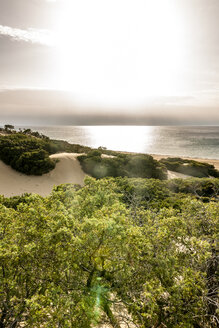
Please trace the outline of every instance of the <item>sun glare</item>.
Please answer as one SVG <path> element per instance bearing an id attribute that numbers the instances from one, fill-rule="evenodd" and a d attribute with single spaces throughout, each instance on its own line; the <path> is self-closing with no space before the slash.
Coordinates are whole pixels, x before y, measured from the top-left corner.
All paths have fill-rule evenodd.
<path id="1" fill-rule="evenodd" d="M 70 91 L 76 100 L 95 105 L 121 106 L 126 105 L 142 105 L 147 98 L 162 96 L 176 95 L 181 88 L 180 81 L 181 68 L 184 63 L 184 37 L 182 20 L 175 1 L 167 0 L 82 0 L 63 0 L 57 18 L 56 32 L 58 47 L 59 72 L 60 76 L 59 83 L 60 88 Z"/>
<path id="2" fill-rule="evenodd" d="M 131 151 L 135 152 L 146 153 L 151 152 L 151 149 L 153 149 L 154 139 L 154 132 L 153 134 L 155 128 L 152 126 L 132 126 L 130 129 L 130 126 L 112 126 L 108 127 L 102 126 L 86 126 L 86 133 L 88 134 L 89 140 L 92 143 L 93 147 L 106 146 L 108 149 L 120 151 Z M 131 135 L 129 134 L 131 130 Z"/>

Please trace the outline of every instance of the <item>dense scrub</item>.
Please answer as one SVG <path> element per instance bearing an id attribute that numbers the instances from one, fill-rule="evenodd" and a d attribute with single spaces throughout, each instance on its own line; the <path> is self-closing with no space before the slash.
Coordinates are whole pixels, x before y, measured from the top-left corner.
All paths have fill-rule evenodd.
<path id="1" fill-rule="evenodd" d="M 78 153 L 87 153 L 92 150 L 91 149 L 90 147 L 89 147 L 77 144 L 71 144 L 66 141 L 60 140 L 56 140 L 50 139 L 50 147 L 52 148 L 53 152 L 54 153 L 61 152 Z"/>
<path id="2" fill-rule="evenodd" d="M 205 328 L 216 328 L 218 321 L 218 282 L 217 278 L 218 262 L 216 243 L 218 236 L 219 208 L 217 188 L 219 184 L 218 179 L 196 179 L 165 181 L 145 179 L 112 178 L 96 180 L 92 178 L 86 178 L 84 187 L 65 185 L 56 187 L 51 195 L 46 198 L 35 195 L 0 199 L 0 328 L 38 327 L 85 328 L 97 327 L 100 322 L 111 323 L 112 327 L 119 328 L 125 321 L 130 327 Z M 202 188 L 208 197 L 208 202 L 204 203 L 198 194 Z"/>
<path id="3" fill-rule="evenodd" d="M 47 139 L 38 138 L 21 133 L 17 133 L 0 137 L 0 159 L 13 168 L 18 171 L 26 174 L 41 175 L 50 171 L 55 167 L 55 162 L 49 158 L 49 155 L 52 151 L 50 144 Z"/>
<path id="4" fill-rule="evenodd" d="M 100 150 L 93 150 L 84 155 L 78 157 L 84 171 L 92 176 L 96 178 L 111 177 L 116 177 L 120 176 L 148 178 L 163 179 L 167 179 L 167 173 L 166 168 L 153 158 L 152 156 L 143 154 L 139 155 L 133 155 L 117 153 L 114 153 L 114 156 L 110 157 L 103 157 Z"/>
<path id="5" fill-rule="evenodd" d="M 219 201 L 219 179 L 204 178 L 174 179 L 166 181 L 162 181 L 153 179 L 138 179 L 116 178 L 116 183 L 118 188 L 117 191 L 123 195 L 122 198 L 125 203 L 130 204 L 134 203 L 136 207 L 143 206 L 145 209 L 149 207 L 151 208 L 172 207 L 176 208 L 180 207 L 181 201 L 189 195 L 195 199 L 200 200 L 204 203 L 212 201 L 217 202 Z"/>
<path id="6" fill-rule="evenodd" d="M 201 178 L 203 177 L 207 177 L 211 176 L 215 177 L 219 177 L 219 171 L 215 169 L 213 165 L 192 160 L 190 160 L 179 158 L 164 158 L 166 159 L 161 159 L 160 162 L 166 166 L 168 170 L 170 170 L 188 175 Z"/>

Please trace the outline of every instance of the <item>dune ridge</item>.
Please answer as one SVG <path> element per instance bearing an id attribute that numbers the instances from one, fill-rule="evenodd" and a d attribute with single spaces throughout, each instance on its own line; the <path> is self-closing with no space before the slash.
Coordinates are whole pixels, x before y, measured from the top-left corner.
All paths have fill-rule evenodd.
<path id="1" fill-rule="evenodd" d="M 74 153 L 59 153 L 49 156 L 52 158 L 58 160 L 55 169 L 46 174 L 39 176 L 29 176 L 16 171 L 9 166 L 4 163 L 0 160 L 0 195 L 4 195 L 6 197 L 10 197 L 27 193 L 34 193 L 38 194 L 42 196 L 48 196 L 51 192 L 54 186 L 66 183 L 80 184 L 82 187 L 84 184 L 84 180 L 86 173 L 82 169 L 77 157 L 82 154 Z M 179 178 L 185 179 L 190 176 L 179 173 L 171 171 L 168 171 L 168 179 Z M 194 158 L 188 158 L 212 164 L 219 170 L 219 160 L 213 160 Z M 168 157 L 164 155 L 151 155 L 157 160 Z"/>
<path id="2" fill-rule="evenodd" d="M 86 175 L 81 168 L 79 161 L 76 159 L 79 154 L 73 153 L 61 153 L 49 156 L 54 159 L 58 159 L 55 169 L 46 174 L 39 176 L 29 176 L 16 171 L 11 168 L 11 167 L 0 161 L 0 194 L 9 197 L 17 195 L 21 195 L 24 193 L 35 193 L 40 195 L 45 196 L 49 195 L 55 185 L 59 185 L 65 183 L 70 183 L 79 184 L 83 186 L 83 181 Z"/>

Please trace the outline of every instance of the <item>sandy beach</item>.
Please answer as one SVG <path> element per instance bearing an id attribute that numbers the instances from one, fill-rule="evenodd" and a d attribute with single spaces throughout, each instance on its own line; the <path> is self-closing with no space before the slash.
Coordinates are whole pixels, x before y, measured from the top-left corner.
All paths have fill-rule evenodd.
<path id="1" fill-rule="evenodd" d="M 36 193 L 42 196 L 46 196 L 49 195 L 55 185 L 67 183 L 79 184 L 83 186 L 83 182 L 86 175 L 83 171 L 77 158 L 77 156 L 81 154 L 71 153 L 62 153 L 51 155 L 51 158 L 59 160 L 54 170 L 42 176 L 29 176 L 18 172 L 14 170 L 9 166 L 0 161 L 0 194 L 9 197 L 17 195 L 21 195 L 24 193 Z M 201 162 L 213 164 L 219 171 L 219 160 L 215 160 L 195 158 L 189 158 L 187 159 L 193 159 Z M 189 176 L 176 172 L 168 171 L 168 179 L 181 178 L 185 179 Z M 171 156 L 161 155 L 151 155 L 158 160 L 162 158 L 166 158 Z"/>

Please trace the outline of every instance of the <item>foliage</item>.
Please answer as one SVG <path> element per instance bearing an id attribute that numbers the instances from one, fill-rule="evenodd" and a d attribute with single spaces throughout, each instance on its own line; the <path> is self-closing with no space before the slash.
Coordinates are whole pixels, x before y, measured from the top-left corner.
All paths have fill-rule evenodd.
<path id="1" fill-rule="evenodd" d="M 101 178 L 109 176 L 114 177 L 120 176 L 148 178 L 167 179 L 167 173 L 165 167 L 157 162 L 159 161 L 154 160 L 152 156 L 148 155 L 135 155 L 116 153 L 116 155 L 109 157 L 103 157 L 100 150 L 93 150 L 84 155 L 78 157 L 84 171 L 92 176 L 96 178 Z"/>
<path id="2" fill-rule="evenodd" d="M 66 141 L 60 140 L 56 140 L 50 139 L 50 146 L 51 148 L 53 153 L 60 152 L 78 153 L 86 153 L 90 151 L 91 149 L 91 148 L 87 146 L 83 146 L 78 144 L 71 144 Z"/>
<path id="3" fill-rule="evenodd" d="M 48 172 L 55 167 L 55 162 L 49 158 L 49 153 L 51 152 L 50 145 L 47 139 L 42 139 L 20 133 L 12 134 L 0 137 L 0 159 L 13 168 L 23 173 L 28 174 L 40 175 Z"/>
<path id="4" fill-rule="evenodd" d="M 44 150 L 35 150 L 37 151 L 25 152 L 23 153 L 16 162 L 15 168 L 21 172 L 27 173 L 33 175 L 40 175 L 48 172 L 53 169 L 54 169 L 55 165 L 55 162 L 50 159 L 47 152 Z"/>
<path id="5" fill-rule="evenodd" d="M 219 173 L 212 165 L 195 161 L 178 158 L 170 158 L 162 159 L 158 162 L 152 156 L 144 154 L 126 154 L 114 151 L 108 150 L 104 147 L 100 147 L 97 149 L 92 149 L 89 147 L 76 144 L 71 144 L 66 141 L 60 140 L 53 140 L 44 135 L 30 129 L 19 129 L 19 132 L 16 132 L 13 125 L 8 124 L 2 130 L 6 135 L 0 135 L 0 157 L 5 163 L 10 165 L 15 169 L 26 174 L 33 174 L 40 175 L 50 171 L 56 164 L 49 159 L 48 155 L 60 152 L 70 152 L 84 154 L 78 157 L 84 171 L 92 176 L 96 178 L 125 176 L 130 177 L 152 178 L 164 180 L 167 179 L 167 169 L 178 172 L 201 178 L 210 176 L 219 177 Z M 35 157 L 38 162 L 31 171 L 31 166 Z M 30 154 L 25 154 L 19 162 L 17 161 L 24 152 Z M 43 154 L 42 150 L 46 151 Z M 34 152 L 34 154 L 29 153 Z"/>
<path id="6" fill-rule="evenodd" d="M 82 153 L 86 153 L 91 150 L 91 148 L 87 146 L 83 146 L 78 144 L 71 144 L 66 141 L 60 140 L 51 139 L 48 137 L 36 131 L 32 131 L 29 127 L 28 129 L 19 129 L 19 132 L 26 135 L 33 136 L 44 140 L 48 143 L 46 143 L 49 154 L 53 154 L 59 152 L 63 152 Z M 16 133 L 16 131 L 13 132 Z"/>
<path id="7" fill-rule="evenodd" d="M 5 124 L 7 125 L 4 125 L 4 129 L 7 131 L 13 130 L 14 128 L 14 126 L 9 124 Z"/>
<path id="8" fill-rule="evenodd" d="M 164 158 L 166 159 L 161 159 L 160 162 L 165 165 L 168 170 L 170 170 L 192 176 L 201 178 L 203 177 L 207 177 L 211 176 L 215 177 L 219 177 L 219 171 L 215 169 L 213 165 L 206 163 L 186 159 L 178 158 Z"/>
<path id="9" fill-rule="evenodd" d="M 162 181 L 155 179 L 138 179 L 118 178 L 115 180 L 117 187 L 117 191 L 122 194 L 123 200 L 129 207 L 132 203 L 136 207 L 143 206 L 145 209 L 149 207 L 154 208 L 168 207 L 180 208 L 182 202 L 188 195 L 204 202 L 212 201 L 217 202 L 219 199 L 219 179 L 204 178 L 174 179 L 166 181 Z"/>
<path id="10" fill-rule="evenodd" d="M 217 327 L 217 272 L 216 241 L 218 237 L 218 220 L 219 206 L 217 201 L 205 203 L 188 194 L 179 193 L 176 208 L 173 200 L 165 202 L 174 192 L 168 188 L 168 182 L 151 179 L 112 178 L 96 180 L 90 177 L 85 179 L 85 186 L 81 188 L 69 184 L 56 187 L 47 199 L 36 195 L 26 195 L 9 199 L 0 197 L 0 327 L 38 327 L 89 328 L 97 326 L 101 322 L 109 322 L 113 327 L 120 328 L 123 322 L 134 323 L 137 327 L 204 328 Z"/>
<path id="11" fill-rule="evenodd" d="M 46 136 L 30 129 L 19 129 L 19 132 L 16 131 L 12 125 L 5 125 L 4 129 L 0 129 L 5 135 L 0 135 L 0 159 L 13 168 L 18 171 L 24 173 L 28 175 L 41 175 L 50 171 L 55 167 L 55 162 L 49 158 L 49 155 L 59 152 L 66 152 L 85 153 L 90 151 L 90 147 L 83 146 L 75 144 L 69 144 L 68 142 L 60 140 L 52 140 Z"/>

